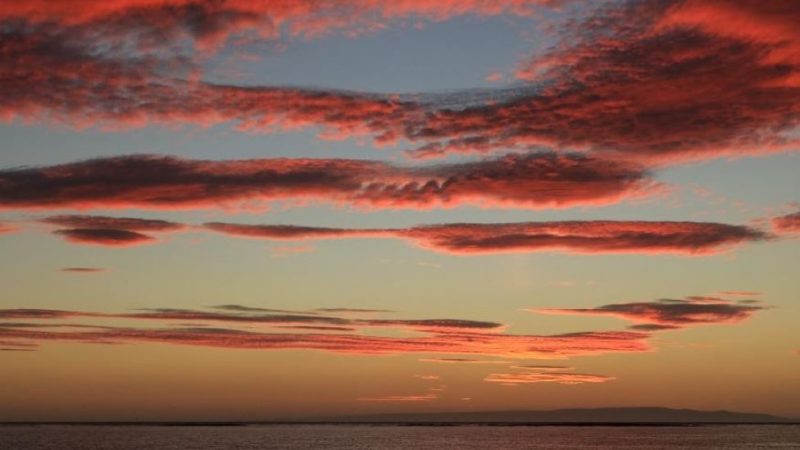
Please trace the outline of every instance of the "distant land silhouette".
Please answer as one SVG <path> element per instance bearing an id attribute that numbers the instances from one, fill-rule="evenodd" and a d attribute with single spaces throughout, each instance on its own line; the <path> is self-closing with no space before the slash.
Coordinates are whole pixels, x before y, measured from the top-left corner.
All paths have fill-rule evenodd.
<path id="1" fill-rule="evenodd" d="M 0 426 L 9 426 L 31 424 L 39 425 L 146 426 L 220 426 L 334 424 L 351 425 L 391 425 L 438 426 L 473 425 L 520 426 L 528 425 L 603 426 L 686 426 L 708 424 L 785 424 L 800 425 L 800 418 L 790 418 L 758 413 L 745 413 L 720 410 L 716 411 L 706 411 L 657 407 L 608 407 L 604 408 L 584 408 L 545 410 L 523 410 L 384 414 L 283 418 L 268 420 L 240 421 L 51 421 L 18 421 L 0 422 Z"/>
<path id="2" fill-rule="evenodd" d="M 300 420 L 304 422 L 368 423 L 542 423 L 565 424 L 595 423 L 608 424 L 710 423 L 798 423 L 800 420 L 766 414 L 725 411 L 703 411 L 687 409 L 675 409 L 660 407 L 611 407 L 607 408 L 577 408 L 573 409 L 489 411 L 461 412 L 413 413 L 357 415 L 308 419 Z"/>

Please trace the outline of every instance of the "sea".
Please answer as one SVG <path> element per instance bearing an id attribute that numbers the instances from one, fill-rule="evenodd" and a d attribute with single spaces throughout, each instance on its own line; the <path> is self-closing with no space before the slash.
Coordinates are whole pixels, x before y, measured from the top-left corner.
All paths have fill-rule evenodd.
<path id="1" fill-rule="evenodd" d="M 666 449 L 800 449 L 800 425 L 708 425 L 686 426 L 536 426 L 462 425 L 449 426 L 391 425 L 354 425 L 346 424 L 324 425 L 285 425 L 267 424 L 235 426 L 65 425 L 0 425 L 0 450 L 50 449 L 55 450 L 125 450 L 144 449 L 163 450 L 282 449 L 362 449 L 366 450 L 397 449 Z"/>

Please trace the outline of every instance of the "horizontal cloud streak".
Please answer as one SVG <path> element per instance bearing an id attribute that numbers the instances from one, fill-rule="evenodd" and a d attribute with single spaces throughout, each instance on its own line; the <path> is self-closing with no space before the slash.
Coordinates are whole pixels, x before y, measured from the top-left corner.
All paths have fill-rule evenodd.
<path id="1" fill-rule="evenodd" d="M 226 305 L 224 309 L 235 312 L 214 312 L 180 309 L 152 309 L 134 313 L 110 314 L 88 312 L 32 309 L 22 309 L 0 310 L 0 319 L 14 318 L 18 319 L 25 318 L 29 319 L 78 317 L 116 319 L 138 319 L 154 321 L 165 320 L 187 322 L 193 321 L 237 323 L 243 324 L 286 325 L 326 325 L 356 327 L 371 327 L 405 329 L 417 331 L 442 333 L 455 332 L 495 332 L 503 330 L 502 324 L 493 322 L 446 319 L 405 320 L 383 319 L 358 319 L 326 315 L 276 312 L 267 314 L 258 308 L 236 307 L 239 305 Z"/>
<path id="2" fill-rule="evenodd" d="M 140 233 L 132 231 L 115 229 L 62 229 L 54 231 L 54 234 L 60 235 L 66 240 L 70 242 L 82 244 L 90 244 L 108 246 L 127 246 L 136 245 L 153 241 L 153 237 Z"/>
<path id="3" fill-rule="evenodd" d="M 39 309 L 0 309 L 0 320 L 16 320 L 15 324 L 0 322 L 0 340 L 12 342 L 20 341 L 39 344 L 49 342 L 112 343 L 156 343 L 244 349 L 305 349 L 358 354 L 418 353 L 452 355 L 487 355 L 518 358 L 556 359 L 576 355 L 591 355 L 612 352 L 642 352 L 650 349 L 647 343 L 648 334 L 637 332 L 586 332 L 551 335 L 524 335 L 504 334 L 502 325 L 491 322 L 447 319 L 398 320 L 349 319 L 344 317 L 267 314 L 225 314 L 201 311 L 166 309 L 121 314 Z M 96 320 L 118 320 L 143 322 L 147 325 L 140 328 L 39 322 L 77 318 Z M 377 328 L 417 332 L 423 336 L 399 337 L 374 336 L 344 331 L 338 328 Z M 325 333 L 305 333 L 254 331 L 255 324 L 278 330 L 290 328 L 310 331 L 324 326 Z M 174 322 L 181 326 L 159 327 L 162 322 Z M 220 323 L 248 328 L 219 328 Z M 25 320 L 40 321 L 19 323 Z"/>
<path id="4" fill-rule="evenodd" d="M 590 374 L 568 373 L 491 373 L 483 381 L 508 385 L 513 385 L 535 383 L 554 383 L 571 385 L 589 383 L 602 383 L 616 379 L 614 377 Z"/>
<path id="5" fill-rule="evenodd" d="M 62 272 L 87 274 L 100 273 L 107 270 L 103 268 L 91 267 L 66 267 L 59 270 Z"/>
<path id="6" fill-rule="evenodd" d="M 427 362 L 449 364 L 509 364 L 509 361 L 497 360 L 489 360 L 466 358 L 423 358 L 419 360 L 422 362 Z"/>
<path id="7" fill-rule="evenodd" d="M 452 224 L 421 226 L 402 229 L 347 229 L 308 227 L 284 225 L 250 225 L 219 223 L 205 224 L 209 230 L 237 236 L 268 239 L 321 239 L 375 237 L 391 237 L 409 240 L 423 248 L 442 252 L 462 254 L 551 251 L 564 251 L 584 253 L 655 253 L 704 254 L 718 252 L 742 243 L 767 239 L 770 235 L 750 227 L 706 222 L 582 221 L 566 222 L 533 222 L 498 224 Z"/>
<path id="8" fill-rule="evenodd" d="M 39 222 L 53 225 L 71 227 L 75 228 L 56 229 L 53 233 L 61 236 L 66 240 L 73 243 L 109 246 L 132 246 L 152 242 L 155 238 L 141 231 L 160 232 L 180 230 L 186 228 L 183 224 L 161 220 L 132 218 L 123 218 L 104 216 L 76 215 L 62 215 L 42 218 Z"/>
<path id="9" fill-rule="evenodd" d="M 555 309 L 556 308 L 536 309 L 531 311 L 540 313 L 549 314 L 609 316 L 640 323 L 631 327 L 639 330 L 652 331 L 681 328 L 694 325 L 724 323 L 735 323 L 749 318 L 755 313 L 766 307 L 748 303 L 736 302 L 710 297 L 690 297 L 685 299 L 663 299 L 647 302 L 636 302 L 605 305 L 593 308 Z"/>
<path id="10" fill-rule="evenodd" d="M 149 231 L 153 232 L 164 231 L 176 231 L 185 228 L 184 224 L 162 220 L 120 217 L 81 215 L 61 215 L 42 218 L 39 222 L 72 228 L 90 228 L 119 229 L 135 231 Z"/>
<path id="11" fill-rule="evenodd" d="M 34 330 L 19 328 L 0 328 L 0 336 L 4 339 L 22 339 L 42 342 L 53 341 L 93 343 L 157 343 L 243 349 L 305 349 L 360 354 L 429 353 L 452 354 L 476 354 L 502 356 L 512 358 L 551 359 L 579 355 L 589 355 L 618 352 L 640 352 L 650 350 L 645 341 L 647 334 L 631 332 L 605 332 L 575 333 L 549 336 L 478 334 L 470 333 L 449 333 L 427 337 L 399 338 L 359 335 L 325 334 L 262 333 L 230 329 L 198 327 L 194 328 L 155 328 L 142 329 L 120 328 L 96 331 L 63 332 Z"/>
<path id="12" fill-rule="evenodd" d="M 340 203 L 372 208 L 425 208 L 466 204 L 539 208 L 584 205 L 601 205 L 653 193 L 656 185 L 641 167 L 626 163 L 583 156 L 540 153 L 525 155 L 511 155 L 494 160 L 413 168 L 398 167 L 376 161 L 336 159 L 264 159 L 225 161 L 190 160 L 166 156 L 126 156 L 96 159 L 47 167 L 0 170 L 0 209 L 39 208 L 202 208 L 236 205 L 252 200 L 263 201 L 301 199 Z M 144 223 L 137 223 L 132 230 L 143 229 Z"/>
<path id="13" fill-rule="evenodd" d="M 357 399 L 358 401 L 373 402 L 423 402 L 435 400 L 439 397 L 431 393 L 426 394 L 406 395 L 394 395 L 374 397 L 361 397 Z"/>
<path id="14" fill-rule="evenodd" d="M 569 366 L 551 365 L 516 365 L 511 368 L 518 369 L 522 369 L 536 371 L 542 371 L 546 372 L 553 371 L 567 371 L 575 369 Z"/>
<path id="15" fill-rule="evenodd" d="M 0 234 L 4 234 L 13 232 L 17 230 L 17 228 L 13 226 L 5 224 L 1 222 L 0 223 Z"/>

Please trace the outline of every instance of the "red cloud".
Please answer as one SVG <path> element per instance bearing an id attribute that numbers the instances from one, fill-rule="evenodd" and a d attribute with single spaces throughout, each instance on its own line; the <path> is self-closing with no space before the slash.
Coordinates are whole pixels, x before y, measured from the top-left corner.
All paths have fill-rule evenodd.
<path id="1" fill-rule="evenodd" d="M 66 240 L 70 242 L 82 244 L 90 244 L 108 246 L 125 246 L 138 245 L 143 243 L 152 242 L 154 238 L 144 234 L 132 231 L 118 229 L 86 228 L 80 228 L 78 229 L 62 229 L 54 231 L 54 234 L 60 235 Z"/>
<path id="2" fill-rule="evenodd" d="M 88 274 L 104 272 L 106 269 L 94 267 L 67 267 L 60 269 L 60 271 L 70 273 L 75 273 Z"/>
<path id="3" fill-rule="evenodd" d="M 657 29 L 663 30 L 684 28 L 695 29 L 711 35 L 768 46 L 769 51 L 762 55 L 764 65 L 783 62 L 794 65 L 800 62 L 800 32 L 795 24 L 800 12 L 800 6 L 794 0 L 777 0 L 769 2 L 754 0 L 701 0 L 684 0 L 669 7 L 657 23 Z M 786 84 L 796 86 L 800 80 L 796 74 L 783 80 Z"/>
<path id="4" fill-rule="evenodd" d="M 749 227 L 715 223 L 689 222 L 597 221 L 539 222 L 496 224 L 454 224 L 423 226 L 401 229 L 344 229 L 305 227 L 282 225 L 247 225 L 220 223 L 205 224 L 211 230 L 233 235 L 269 239 L 318 239 L 372 237 L 395 237 L 409 240 L 424 248 L 443 252 L 461 254 L 549 251 L 555 250 L 588 253 L 656 253 L 708 254 L 720 251 L 743 242 L 756 241 L 768 238 L 767 234 Z"/>
<path id="5" fill-rule="evenodd" d="M 82 244 L 89 244 L 109 246 L 131 246 L 154 241 L 154 237 L 140 232 L 145 231 L 163 232 L 181 230 L 186 226 L 178 223 L 160 220 L 131 218 L 122 218 L 103 216 L 75 215 L 62 215 L 43 218 L 38 221 L 44 223 L 75 228 L 59 229 L 52 233 L 63 236 L 67 241 Z"/>
<path id="6" fill-rule="evenodd" d="M 72 228 L 90 228 L 121 229 L 135 231 L 176 231 L 187 227 L 183 224 L 161 220 L 134 218 L 126 218 L 103 216 L 79 215 L 61 215 L 42 218 L 39 222 Z"/>
<path id="7" fill-rule="evenodd" d="M 702 324 L 727 323 L 734 323 L 750 318 L 755 312 L 766 309 L 762 306 L 732 302 L 723 299 L 703 297 L 690 297 L 686 299 L 664 299 L 648 302 L 639 302 L 605 305 L 594 308 L 556 309 L 536 309 L 531 311 L 548 314 L 611 316 L 639 323 L 631 328 L 647 331 L 654 331 L 666 329 L 673 329 Z"/>
<path id="8" fill-rule="evenodd" d="M 462 0 L 457 2 L 422 0 L 407 0 L 400 2 L 382 2 L 355 0 L 339 0 L 324 2 L 313 0 L 294 0 L 290 2 L 233 0 L 214 1 L 204 0 L 85 0 L 78 2 L 52 2 L 48 0 L 33 0 L 25 2 L 7 2 L 0 6 L 0 20 L 26 20 L 32 23 L 94 29 L 108 39 L 136 39 L 140 45 L 147 46 L 171 44 L 182 38 L 194 39 L 200 46 L 215 45 L 232 35 L 253 32 L 267 38 L 276 37 L 283 30 L 293 35 L 316 36 L 332 30 L 344 30 L 350 33 L 377 29 L 394 20 L 407 19 L 439 21 L 462 15 L 494 16 L 503 14 L 532 15 L 540 6 L 555 7 L 568 0 L 497 0 L 490 2 L 479 0 Z"/>
<path id="9" fill-rule="evenodd" d="M 795 233 L 800 232 L 800 212 L 796 212 L 791 214 L 779 217 L 773 218 L 772 221 L 773 228 L 778 232 L 783 233 Z"/>
<path id="10" fill-rule="evenodd" d="M 696 254 L 713 253 L 723 248 L 743 242 L 764 239 L 765 233 L 747 227 L 723 224 L 694 222 L 576 221 L 572 222 L 540 222 L 513 224 L 461 224 L 420 227 L 412 229 L 406 234 L 426 248 L 456 253 L 516 252 L 550 250 L 560 250 L 590 253 L 675 253 Z"/>
<path id="11" fill-rule="evenodd" d="M 481 152 L 534 145 L 616 152 L 632 157 L 665 162 L 727 154 L 766 153 L 800 146 L 797 140 L 787 135 L 800 124 L 800 62 L 796 24 L 800 17 L 800 7 L 795 1 L 762 2 L 750 0 L 710 1 L 678 0 L 674 1 L 646 0 L 638 2 L 625 2 L 598 9 L 597 13 L 575 28 L 575 39 L 566 38 L 560 47 L 522 67 L 522 74 L 547 80 L 546 86 L 499 103 L 437 112 L 410 135 L 415 139 L 429 142 L 411 154 L 424 157 L 456 152 Z"/>
<path id="12" fill-rule="evenodd" d="M 116 7 L 98 7 L 95 3 L 52 9 L 34 5 L 6 8 L 0 57 L 9 64 L 0 64 L 0 90 L 6 94 L 0 102 L 0 110 L 6 117 L 55 118 L 83 126 L 91 124 L 138 125 L 150 123 L 211 124 L 236 120 L 243 129 L 269 130 L 321 126 L 328 137 L 371 134 L 380 145 L 405 138 L 421 146 L 410 153 L 423 158 L 458 152 L 492 152 L 541 146 L 621 153 L 640 160 L 667 162 L 726 154 L 765 153 L 799 147 L 789 133 L 800 125 L 800 62 L 795 24 L 800 18 L 800 8 L 791 0 L 768 2 L 741 0 L 703 2 L 692 0 L 624 2 L 597 9 L 591 18 L 566 30 L 562 45 L 523 66 L 521 73 L 540 74 L 547 83 L 475 92 L 397 95 L 270 87 L 238 87 L 189 80 L 194 67 L 189 56 L 153 51 L 153 47 L 185 37 L 203 44 L 217 42 L 236 30 L 257 29 L 274 36 L 281 23 L 290 23 L 295 32 L 357 26 L 360 19 L 380 20 L 419 16 L 445 18 L 467 13 L 496 14 L 525 10 L 529 2 L 513 0 L 489 4 L 482 2 L 350 2 L 246 5 L 238 3 L 115 3 Z M 115 49 L 138 49 L 133 55 Z"/>
<path id="13" fill-rule="evenodd" d="M 1 222 L 0 223 L 0 234 L 10 233 L 16 231 L 17 228 L 10 225 L 7 225 Z"/>
<path id="14" fill-rule="evenodd" d="M 469 204 L 539 208 L 606 204 L 651 193 L 656 186 L 641 167 L 625 163 L 582 156 L 542 153 L 525 155 L 511 155 L 498 159 L 469 163 L 409 168 L 395 167 L 382 162 L 338 159 L 265 159 L 230 161 L 189 160 L 165 156 L 128 156 L 97 159 L 48 167 L 0 170 L 0 208 L 187 208 L 210 207 L 227 203 L 240 204 L 248 200 L 309 199 L 377 208 L 423 208 Z"/>
<path id="15" fill-rule="evenodd" d="M 382 337 L 353 334 L 312 334 L 266 333 L 208 327 L 140 329 L 125 328 L 107 329 L 100 331 L 43 331 L 14 327 L 0 327 L 0 338 L 32 340 L 40 342 L 53 341 L 96 343 L 158 343 L 244 349 L 307 349 L 359 354 L 384 354 L 407 353 L 471 354 L 492 355 L 513 358 L 560 358 L 578 355 L 590 355 L 614 352 L 641 352 L 650 350 L 645 341 L 647 334 L 634 332 L 608 332 L 578 333 L 549 336 L 445 333 L 441 335 L 407 338 Z"/>
<path id="16" fill-rule="evenodd" d="M 437 333 L 460 333 L 464 332 L 479 333 L 491 333 L 501 331 L 503 327 L 501 323 L 447 319 L 401 320 L 387 319 L 359 319 L 317 314 L 313 312 L 309 314 L 285 312 L 280 310 L 266 310 L 235 305 L 226 305 L 218 308 L 227 312 L 214 312 L 179 309 L 158 309 L 126 314 L 108 314 L 72 311 L 25 309 L 0 310 L 0 319 L 7 318 L 27 319 L 77 317 L 123 319 L 136 319 L 156 321 L 166 320 L 188 322 L 194 321 L 207 322 L 221 322 L 247 324 L 280 325 L 302 326 L 306 325 L 319 326 L 345 326 L 353 328 L 370 327 L 404 329 L 422 332 Z"/>

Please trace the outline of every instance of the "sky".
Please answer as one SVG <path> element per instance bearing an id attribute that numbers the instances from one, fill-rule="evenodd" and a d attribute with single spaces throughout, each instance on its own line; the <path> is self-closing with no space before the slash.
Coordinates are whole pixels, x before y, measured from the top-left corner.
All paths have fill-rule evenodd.
<path id="1" fill-rule="evenodd" d="M 606 0 L 401 1 L 85 0 L 71 2 L 29 1 L 0 4 L 0 417 L 0 421 L 63 420 L 262 420 L 395 412 L 534 410 L 580 407 L 643 406 L 743 411 L 800 417 L 800 281 L 800 178 L 800 4 L 792 0 Z"/>

